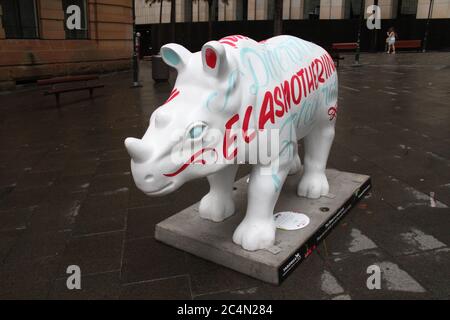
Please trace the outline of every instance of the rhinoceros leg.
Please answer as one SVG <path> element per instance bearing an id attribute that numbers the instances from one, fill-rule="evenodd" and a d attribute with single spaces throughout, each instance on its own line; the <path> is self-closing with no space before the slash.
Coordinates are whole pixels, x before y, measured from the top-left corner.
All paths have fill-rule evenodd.
<path id="1" fill-rule="evenodd" d="M 233 185 L 238 167 L 237 165 L 229 165 L 220 171 L 207 177 L 210 187 L 209 193 L 203 197 L 200 203 L 199 210 L 200 217 L 217 222 L 222 221 L 235 213 L 235 206 L 232 195 L 233 191 Z"/>
<path id="2" fill-rule="evenodd" d="M 273 245 L 275 241 L 276 226 L 273 216 L 273 211 L 283 184 L 289 171 L 291 161 L 285 164 L 281 164 L 276 172 L 272 172 L 272 174 L 265 174 L 260 170 L 262 166 L 255 166 L 252 170 L 248 190 L 248 202 L 246 215 L 233 234 L 233 241 L 247 250 L 252 251 L 269 247 Z"/>
<path id="3" fill-rule="evenodd" d="M 301 167 L 301 161 L 298 152 L 298 147 L 296 143 L 295 145 L 296 147 L 294 151 L 294 158 L 291 165 L 289 172 L 289 175 L 293 175 L 297 174 L 300 171 Z"/>
<path id="4" fill-rule="evenodd" d="M 327 160 L 334 136 L 334 120 L 333 122 L 323 123 L 322 125 L 318 123 L 316 127 L 305 137 L 305 147 L 304 170 L 303 175 L 298 186 L 297 192 L 299 196 L 304 196 L 310 198 L 318 198 L 322 195 L 326 195 L 329 191 L 329 185 L 325 173 Z"/>

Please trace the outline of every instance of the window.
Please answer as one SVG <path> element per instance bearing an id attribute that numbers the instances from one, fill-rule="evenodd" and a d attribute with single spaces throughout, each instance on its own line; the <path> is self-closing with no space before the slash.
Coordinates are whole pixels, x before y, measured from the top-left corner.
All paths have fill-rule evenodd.
<path id="1" fill-rule="evenodd" d="M 198 1 L 192 1 L 192 22 L 198 22 L 199 20 L 200 12 L 199 8 Z"/>
<path id="2" fill-rule="evenodd" d="M 248 8 L 248 0 L 238 0 L 236 4 L 236 19 L 239 20 L 247 20 Z"/>
<path id="3" fill-rule="evenodd" d="M 213 12 L 212 17 L 211 15 L 211 20 L 214 21 L 219 21 L 219 9 L 218 0 L 214 0 L 211 5 L 211 9 Z"/>
<path id="4" fill-rule="evenodd" d="M 346 0 L 345 6 L 346 4 L 345 11 L 345 18 L 348 19 L 353 19 L 358 18 L 360 17 L 361 7 L 363 0 Z"/>
<path id="5" fill-rule="evenodd" d="M 185 0 L 184 3 L 185 3 L 184 8 L 185 8 L 184 17 L 184 22 L 192 22 L 193 20 L 193 5 L 192 0 Z"/>
<path id="6" fill-rule="evenodd" d="M 398 5 L 400 6 L 400 15 L 413 15 L 415 16 L 417 12 L 418 0 L 401 0 L 403 1 L 399 1 Z"/>
<path id="7" fill-rule="evenodd" d="M 268 20 L 272 20 L 274 19 L 275 5 L 275 0 L 269 0 L 267 4 L 267 18 Z"/>
<path id="8" fill-rule="evenodd" d="M 64 20 L 64 24 L 66 39 L 88 39 L 87 21 L 86 4 L 86 0 L 63 0 Z M 80 29 L 72 28 L 74 29 L 69 29 L 67 25 L 68 18 L 73 19 L 79 19 L 80 25 Z M 79 14 L 75 11 L 70 11 L 67 14 L 67 8 L 72 5 L 76 5 L 80 9 L 79 16 L 76 15 Z"/>
<path id="9" fill-rule="evenodd" d="M 5 31 L 6 38 L 20 38 L 29 39 L 38 38 L 38 27 L 35 0 L 0 0 L 0 5 L 2 9 L 2 24 Z"/>
<path id="10" fill-rule="evenodd" d="M 319 19 L 320 13 L 320 0 L 305 0 L 304 3 L 304 19 Z"/>

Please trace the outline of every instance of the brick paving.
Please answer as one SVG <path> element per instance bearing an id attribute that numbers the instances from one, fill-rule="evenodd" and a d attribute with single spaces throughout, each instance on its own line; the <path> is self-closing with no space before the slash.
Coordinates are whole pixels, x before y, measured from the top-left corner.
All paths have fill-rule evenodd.
<path id="1" fill-rule="evenodd" d="M 159 299 L 282 299 L 448 299 L 450 295 L 450 218 L 450 104 L 450 56 L 446 53 L 401 53 L 396 55 L 362 54 L 362 67 L 351 67 L 352 57 L 347 56 L 340 71 L 340 101 L 336 139 L 330 156 L 329 167 L 372 175 L 374 187 L 371 193 L 354 208 L 310 258 L 306 261 L 280 286 L 269 285 L 157 242 L 153 236 L 155 224 L 201 199 L 209 188 L 205 179 L 190 182 L 171 195 L 161 198 L 146 197 L 134 185 L 130 174 L 129 159 L 123 147 L 124 138 L 130 136 L 141 137 L 146 128 L 150 114 L 169 96 L 174 79 L 168 84 L 153 84 L 149 62 L 142 62 L 141 78 L 144 86 L 138 90 L 130 88 L 132 73 L 125 72 L 103 77 L 106 88 L 97 91 L 96 98 L 91 101 L 83 93 L 65 94 L 61 100 L 62 108 L 58 110 L 53 97 L 45 97 L 34 87 L 0 96 L 0 298 L 77 299 Z M 66 267 L 72 264 L 80 265 L 82 273 L 82 290 L 67 290 L 66 285 Z M 367 290 L 367 266 L 378 264 L 383 272 L 381 290 Z M 247 174 L 249 167 L 242 167 L 239 176 Z"/>

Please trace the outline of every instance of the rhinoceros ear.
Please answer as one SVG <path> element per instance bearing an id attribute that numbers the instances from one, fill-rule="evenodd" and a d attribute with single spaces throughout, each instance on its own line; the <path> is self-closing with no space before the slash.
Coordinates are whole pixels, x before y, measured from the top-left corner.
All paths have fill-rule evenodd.
<path id="1" fill-rule="evenodd" d="M 178 71 L 182 70 L 187 64 L 189 60 L 192 55 L 192 53 L 184 47 L 180 45 L 174 43 L 170 43 L 165 45 L 161 47 L 161 55 L 165 63 L 174 68 Z"/>
<path id="2" fill-rule="evenodd" d="M 214 76 L 218 76 L 220 72 L 224 72 L 227 64 L 226 57 L 226 53 L 225 49 L 223 45 L 217 41 L 210 41 L 203 45 L 201 52 L 203 65 L 205 71 L 210 74 Z"/>

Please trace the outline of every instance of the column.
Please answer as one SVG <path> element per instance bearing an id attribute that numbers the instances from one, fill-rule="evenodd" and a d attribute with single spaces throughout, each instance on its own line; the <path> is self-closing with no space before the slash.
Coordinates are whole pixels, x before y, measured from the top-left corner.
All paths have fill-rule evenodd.
<path id="1" fill-rule="evenodd" d="M 256 4 L 256 0 L 248 0 L 248 10 L 247 14 L 248 20 L 255 20 Z"/>
<path id="2" fill-rule="evenodd" d="M 219 21 L 235 21 L 236 19 L 237 1 L 242 1 L 240 0 L 230 0 L 228 1 L 228 5 L 226 5 L 220 0 L 219 1 Z"/>

